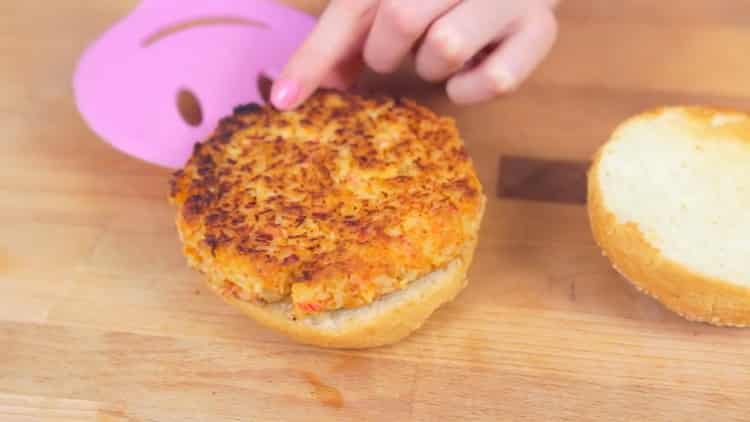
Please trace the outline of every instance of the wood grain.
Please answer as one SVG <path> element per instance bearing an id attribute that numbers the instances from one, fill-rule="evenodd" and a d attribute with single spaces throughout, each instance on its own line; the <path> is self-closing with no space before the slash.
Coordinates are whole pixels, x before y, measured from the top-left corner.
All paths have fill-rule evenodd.
<path id="1" fill-rule="evenodd" d="M 0 135 L 3 139 L 0 168 L 0 421 L 16 421 L 479 420 L 616 420 L 744 421 L 750 396 L 750 331 L 716 328 L 685 322 L 631 288 L 613 272 L 592 241 L 581 201 L 557 201 L 564 190 L 580 193 L 578 179 L 563 183 L 518 176 L 514 196 L 493 195 L 501 188 L 499 157 L 521 157 L 532 162 L 587 161 L 617 123 L 632 113 L 661 104 L 696 103 L 750 109 L 750 3 L 740 0 L 689 0 L 678 2 L 569 0 L 561 6 L 561 42 L 533 79 L 514 95 L 478 106 L 458 108 L 449 103 L 439 87 L 418 81 L 406 70 L 391 78 L 368 76 L 367 89 L 408 95 L 456 118 L 490 198 L 469 288 L 453 303 L 440 310 L 418 333 L 396 346 L 360 352 L 328 351 L 296 345 L 253 324 L 213 296 L 184 264 L 172 222 L 173 212 L 165 201 L 167 172 L 121 155 L 97 139 L 82 123 L 71 97 L 70 79 L 77 57 L 88 42 L 136 5 L 134 0 L 42 2 L 0 2 Z M 324 0 L 286 0 L 311 12 L 321 11 Z"/>

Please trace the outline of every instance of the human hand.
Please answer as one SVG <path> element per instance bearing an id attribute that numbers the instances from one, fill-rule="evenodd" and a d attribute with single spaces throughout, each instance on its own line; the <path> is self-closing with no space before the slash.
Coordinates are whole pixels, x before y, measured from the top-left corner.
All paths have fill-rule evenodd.
<path id="1" fill-rule="evenodd" d="M 430 82 L 447 81 L 446 90 L 450 99 L 459 104 L 482 102 L 513 90 L 527 77 L 549 52 L 557 36 L 557 22 L 553 11 L 556 0 L 332 0 L 309 37 L 293 55 L 272 88 L 271 101 L 278 109 L 293 109 L 321 86 L 344 89 L 354 82 L 365 64 L 378 73 L 394 72 L 407 55 L 414 51 L 418 76 Z"/>

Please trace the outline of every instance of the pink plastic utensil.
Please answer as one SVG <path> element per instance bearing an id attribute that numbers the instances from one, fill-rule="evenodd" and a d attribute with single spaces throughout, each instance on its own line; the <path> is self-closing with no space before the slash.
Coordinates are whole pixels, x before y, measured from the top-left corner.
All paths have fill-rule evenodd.
<path id="1" fill-rule="evenodd" d="M 261 75 L 275 76 L 315 24 L 314 18 L 294 9 L 264 0 L 143 0 L 133 12 L 111 28 L 88 48 L 81 58 L 74 76 L 74 91 L 78 108 L 86 122 L 96 134 L 121 151 L 149 162 L 172 168 L 182 166 L 189 156 L 193 145 L 205 139 L 216 126 L 219 119 L 231 113 L 234 107 L 241 104 L 264 102 L 259 89 Z"/>

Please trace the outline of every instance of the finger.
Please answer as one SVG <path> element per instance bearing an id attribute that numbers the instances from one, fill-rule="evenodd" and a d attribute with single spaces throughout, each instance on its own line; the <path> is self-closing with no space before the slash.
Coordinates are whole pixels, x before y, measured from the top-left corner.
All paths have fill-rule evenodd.
<path id="1" fill-rule="evenodd" d="M 273 105 L 280 109 L 293 109 L 314 92 L 328 75 L 340 62 L 353 55 L 355 51 L 359 50 L 364 39 L 364 35 L 371 25 L 378 0 L 334 0 L 324 12 L 315 28 L 302 45 L 292 56 L 272 88 L 271 98 Z"/>
<path id="2" fill-rule="evenodd" d="M 384 73 L 395 71 L 403 60 L 410 52 L 412 47 L 433 21 L 452 8 L 459 0 L 425 0 L 421 1 L 405 0 L 382 0 L 379 5 L 373 25 L 364 48 L 364 57 L 368 66 L 377 72 Z"/>
<path id="3" fill-rule="evenodd" d="M 517 18 L 521 6 L 519 2 L 511 1 L 483 0 L 467 0 L 456 6 L 449 12 L 435 22 L 428 31 L 423 42 L 418 51 L 416 59 L 416 71 L 423 78 L 430 81 L 441 81 L 458 71 L 476 54 L 483 48 L 489 44 L 500 39 L 510 31 Z"/>
<path id="4" fill-rule="evenodd" d="M 365 65 L 363 60 L 361 54 L 354 54 L 349 57 L 345 58 L 336 65 L 333 70 L 328 73 L 321 83 L 321 87 L 332 88 L 342 90 L 346 90 L 352 87 L 356 82 L 364 69 Z"/>
<path id="5" fill-rule="evenodd" d="M 462 104 L 481 102 L 510 91 L 514 89 L 531 74 L 535 67 L 541 62 L 551 49 L 557 36 L 557 22 L 551 11 L 544 7 L 523 19 L 517 32 L 509 36 L 481 63 L 475 67 L 464 72 L 460 72 L 448 81 L 447 88 L 448 95 L 455 103 Z"/>

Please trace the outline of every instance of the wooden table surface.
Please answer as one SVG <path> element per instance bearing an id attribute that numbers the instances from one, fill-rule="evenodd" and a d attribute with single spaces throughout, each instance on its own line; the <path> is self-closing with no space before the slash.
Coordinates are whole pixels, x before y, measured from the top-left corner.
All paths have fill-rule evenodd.
<path id="1" fill-rule="evenodd" d="M 376 89 L 407 94 L 457 118 L 490 199 L 469 287 L 454 303 L 440 310 L 418 334 L 395 346 L 361 352 L 329 351 L 296 345 L 257 326 L 208 292 L 197 274 L 186 268 L 173 226 L 173 211 L 165 200 L 168 172 L 119 154 L 97 139 L 84 125 L 73 104 L 70 82 L 75 61 L 87 42 L 132 8 L 134 0 L 0 2 L 0 349 L 0 421 L 66 421 L 467 420 L 750 420 L 750 331 L 714 328 L 681 320 L 630 287 L 614 273 L 592 242 L 582 199 L 581 167 L 618 121 L 645 108 L 661 104 L 700 103 L 750 109 L 750 2 L 743 0 L 688 0 L 664 2 L 649 0 L 568 0 L 561 9 L 561 41 L 534 78 L 514 95 L 482 106 L 455 108 L 436 87 L 422 85 L 409 76 L 369 82 Z M 295 1 L 308 11 L 319 12 L 322 1 Z M 561 159 L 575 162 L 569 165 L 542 161 Z"/>

